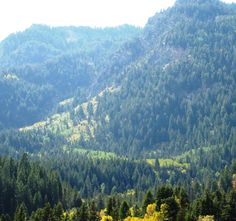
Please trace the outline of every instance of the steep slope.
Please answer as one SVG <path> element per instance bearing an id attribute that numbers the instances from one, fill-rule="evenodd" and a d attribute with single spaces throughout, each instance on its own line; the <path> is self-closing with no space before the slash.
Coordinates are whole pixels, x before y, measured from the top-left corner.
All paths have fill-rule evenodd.
<path id="1" fill-rule="evenodd" d="M 107 88 L 103 93 L 95 98 L 95 108 L 93 99 L 90 103 L 93 110 L 88 113 L 86 109 L 78 107 L 69 111 L 65 120 L 56 120 L 57 130 L 54 130 L 55 135 L 59 132 L 67 139 L 66 127 L 70 138 L 74 134 L 76 138 L 72 143 L 86 148 L 110 151 L 131 156 L 139 156 L 158 157 L 179 155 L 194 148 L 206 147 L 219 150 L 220 156 L 224 155 L 226 148 L 228 153 L 227 160 L 232 160 L 235 156 L 235 80 L 235 39 L 236 12 L 234 8 L 218 1 L 202 1 L 177 1 L 174 7 L 158 14 L 149 20 L 141 36 L 126 44 L 118 51 L 112 55 L 112 59 L 99 79 L 101 84 Z M 50 122 L 56 122 L 49 120 L 47 126 L 36 127 L 36 130 L 51 131 Z M 105 79 L 105 83 L 101 83 Z"/>
<path id="2" fill-rule="evenodd" d="M 7 110 L 17 109 L 21 114 L 27 104 L 36 102 L 34 115 L 38 117 L 39 106 L 53 104 L 37 95 L 45 93 L 53 97 L 66 98 L 69 94 L 74 96 L 58 103 L 57 112 L 42 121 L 18 129 L 0 132 L 0 155 L 10 155 L 17 158 L 26 151 L 33 161 L 29 163 L 26 154 L 19 161 L 0 156 L 0 219 L 10 220 L 8 214 L 16 218 L 43 206 L 45 202 L 50 202 L 52 207 L 59 200 L 63 203 L 51 209 L 49 204 L 33 213 L 30 220 L 42 220 L 45 214 L 59 215 L 53 217 L 58 221 L 64 213 L 66 219 L 89 220 L 81 216 L 86 213 L 95 215 L 93 220 L 99 220 L 97 213 L 103 214 L 102 219 L 120 220 L 129 215 L 128 211 L 133 213 L 126 220 L 166 219 L 171 220 L 234 220 L 236 204 L 236 43 L 236 6 L 224 4 L 217 0 L 178 0 L 174 7 L 157 14 L 149 20 L 141 35 L 127 42 L 114 52 L 105 53 L 105 61 L 91 53 L 67 54 L 41 64 L 30 65 L 1 75 L 0 84 L 1 94 L 0 104 Z M 3 116 L 11 117 L 16 120 L 25 115 L 16 115 L 9 112 L 3 112 Z M 25 105 L 17 107 L 17 99 L 23 98 Z M 0 120 L 7 124 L 9 119 L 2 117 Z M 119 214 L 124 210 L 125 203 L 125 216 Z M 33 91 L 37 96 L 30 97 Z M 68 211 L 63 212 L 62 206 Z M 87 81 L 82 80 L 87 77 Z"/>
<path id="3" fill-rule="evenodd" d="M 177 154 L 196 147 L 230 143 L 234 149 L 233 139 L 235 132 L 235 46 L 235 25 L 236 20 L 235 11 L 228 6 L 218 1 L 191 1 L 185 2 L 177 1 L 176 6 L 157 15 L 149 21 L 142 39 L 147 46 L 143 56 L 126 69 L 122 75 L 118 77 L 119 89 L 114 93 L 108 93 L 100 100 L 97 110 L 97 118 L 98 126 L 95 132 L 95 148 L 101 148 L 115 152 L 135 154 L 141 151 L 154 151 L 153 154 L 159 156 L 164 154 L 169 155 Z M 139 50 L 141 45 L 136 45 Z M 230 153 L 235 153 L 232 149 Z"/>
<path id="4" fill-rule="evenodd" d="M 44 25 L 32 25 L 31 27 L 22 32 L 12 34 L 0 43 L 0 65 L 1 69 L 6 68 L 20 66 L 28 64 L 38 64 L 57 57 L 66 53 L 83 52 L 89 53 L 96 51 L 97 55 L 101 51 L 107 50 L 107 54 L 117 48 L 123 42 L 137 35 L 140 31 L 140 29 L 132 26 L 126 25 L 114 28 L 101 28 L 79 27 L 51 27 Z"/>
<path id="5" fill-rule="evenodd" d="M 67 99 L 59 103 L 57 113 L 33 125 L 16 130 L 0 132 L 0 154 L 18 157 L 23 153 L 28 152 L 32 158 L 37 159 L 46 167 L 57 171 L 60 175 L 62 180 L 76 189 L 85 197 L 96 196 L 100 194 L 111 194 L 117 191 L 131 193 L 131 197 L 137 193 L 136 188 L 141 189 L 154 188 L 162 183 L 174 185 L 180 185 L 185 188 L 192 200 L 206 190 L 225 192 L 229 191 L 234 177 L 235 166 L 230 169 L 229 165 L 235 165 L 236 150 L 235 117 L 236 77 L 235 41 L 236 13 L 234 8 L 218 1 L 192 1 L 177 1 L 175 6 L 154 16 L 150 19 L 141 36 L 125 44 L 117 51 L 111 55 L 109 60 L 100 70 L 95 80 L 88 86 L 87 95 L 91 92 L 90 99 L 84 99 L 83 92 L 79 91 L 80 96 Z M 5 80 L 17 80 L 18 75 L 4 75 Z"/>
<path id="6" fill-rule="evenodd" d="M 77 94 L 77 103 L 80 99 L 79 92 L 83 100 L 89 95 L 86 91 L 94 82 L 98 77 L 108 60 L 108 57 L 113 53 L 126 41 L 139 34 L 141 29 L 126 25 L 115 28 L 94 29 L 86 27 L 69 27 L 51 28 L 47 26 L 38 25 L 34 25 L 23 32 L 13 34 L 0 43 L 0 79 L 1 83 L 0 92 L 1 107 L 0 120 L 0 124 L 2 128 L 17 127 L 28 125 L 43 119 L 55 110 L 58 102 L 71 97 Z M 13 76 L 14 78 L 8 76 Z"/>

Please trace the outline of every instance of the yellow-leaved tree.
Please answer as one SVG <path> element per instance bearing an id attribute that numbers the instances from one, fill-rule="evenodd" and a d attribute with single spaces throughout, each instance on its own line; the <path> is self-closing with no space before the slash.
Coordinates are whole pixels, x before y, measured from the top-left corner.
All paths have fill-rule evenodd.
<path id="1" fill-rule="evenodd" d="M 144 217 L 145 218 L 133 217 L 128 217 L 123 221 L 165 221 L 168 216 L 168 210 L 169 208 L 167 204 L 162 204 L 160 210 L 161 211 L 156 211 L 157 207 L 158 206 L 154 203 L 152 204 L 148 204 L 147 208 L 146 209 L 146 213 Z"/>
<path id="2" fill-rule="evenodd" d="M 146 209 L 146 216 L 151 217 L 149 216 L 153 216 L 154 212 L 155 212 L 157 207 L 156 203 L 152 203 L 154 204 L 149 204 Z"/>
<path id="3" fill-rule="evenodd" d="M 214 216 L 207 215 L 205 216 L 200 216 L 198 220 L 199 221 L 214 221 Z"/>
<path id="4" fill-rule="evenodd" d="M 101 217 L 101 221 L 112 221 L 113 219 L 111 216 L 107 215 Z"/>

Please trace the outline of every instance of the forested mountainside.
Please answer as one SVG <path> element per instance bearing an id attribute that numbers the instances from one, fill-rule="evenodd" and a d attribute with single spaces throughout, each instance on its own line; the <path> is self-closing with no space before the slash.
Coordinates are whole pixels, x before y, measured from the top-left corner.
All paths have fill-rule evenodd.
<path id="1" fill-rule="evenodd" d="M 140 31 L 140 29 L 129 25 L 125 25 L 113 28 L 101 28 L 79 27 L 51 27 L 44 25 L 33 25 L 25 31 L 12 34 L 2 41 L 0 47 L 0 54 L 1 68 L 6 68 L 20 66 L 28 64 L 40 64 L 46 61 L 65 54 L 77 53 L 81 52 L 86 54 L 93 53 L 98 55 L 103 51 L 107 56 L 112 51 L 117 49 L 119 45 L 136 36 Z"/>
<path id="2" fill-rule="evenodd" d="M 57 103 L 65 99 L 72 97 L 76 94 L 79 100 L 79 93 L 87 88 L 94 83 L 106 63 L 108 58 L 123 44 L 139 34 L 141 29 L 126 25 L 115 28 L 101 28 L 94 29 L 87 27 L 67 27 L 51 28 L 47 26 L 39 25 L 34 25 L 27 30 L 11 35 L 0 43 L 0 92 L 1 99 L 0 124 L 0 128 L 12 127 L 15 128 L 25 126 L 36 122 L 55 112 Z"/>
<path id="3" fill-rule="evenodd" d="M 113 29 L 67 28 L 51 28 L 43 26 L 34 26 L 24 32 L 10 36 L 0 44 L 1 52 L 1 101 L 0 120 L 2 129 L 0 133 L 0 155 L 5 156 L 0 159 L 0 213 L 4 214 L 1 220 L 127 220 L 173 220 L 184 221 L 209 220 L 230 221 L 236 219 L 236 176 L 236 47 L 236 7 L 217 0 L 177 0 L 174 6 L 153 16 L 142 30 L 128 26 Z M 40 53 L 39 47 L 44 51 L 47 44 L 47 57 Z M 10 201 L 5 201 L 9 193 L 13 194 Z M 50 193 L 51 189 L 58 189 L 57 193 Z M 10 203 L 6 208 L 4 201 Z"/>
<path id="4" fill-rule="evenodd" d="M 139 155 L 140 152 L 149 156 L 169 156 L 183 153 L 192 149 L 203 147 L 215 148 L 227 145 L 234 159 L 235 147 L 234 142 L 235 126 L 235 52 L 234 46 L 235 40 L 235 12 L 234 8 L 217 1 L 178 2 L 175 6 L 151 18 L 139 38 L 125 45 L 113 55 L 110 63 L 103 69 L 107 71 L 98 78 L 107 87 L 97 95 L 73 108 L 69 105 L 66 111 L 47 120 L 21 131 L 40 131 L 53 132 L 57 135 L 61 134 L 66 139 L 77 145 L 88 148 L 104 150 L 132 156 Z M 106 84 L 102 77 L 106 76 Z M 67 104 L 73 103 L 70 99 Z"/>
<path id="5" fill-rule="evenodd" d="M 23 221 L 27 220 L 32 221 L 68 221 L 81 220 L 85 221 L 110 220 L 140 221 L 142 220 L 153 221 L 176 220 L 181 221 L 186 220 L 193 221 L 197 220 L 208 221 L 220 220 L 227 221 L 234 221 L 236 217 L 236 163 L 230 165 L 220 178 L 224 180 L 224 184 L 229 188 L 228 191 L 223 191 L 221 184 L 216 187 L 214 191 L 207 190 L 202 194 L 198 191 L 202 188 L 196 182 L 190 192 L 183 186 L 177 185 L 174 187 L 169 184 L 159 184 L 150 190 L 145 192 L 140 187 L 126 191 L 122 193 L 118 193 L 119 188 L 113 188 L 111 195 L 107 195 L 105 182 L 99 186 L 96 182 L 93 186 L 89 185 L 89 176 L 95 177 L 100 173 L 96 163 L 103 164 L 98 167 L 105 169 L 103 174 L 99 174 L 97 182 L 100 179 L 112 182 L 116 181 L 121 183 L 121 188 L 128 181 L 134 180 L 134 185 L 141 183 L 136 181 L 129 172 L 133 173 L 129 168 L 129 162 L 126 163 L 125 168 L 119 167 L 112 167 L 115 163 L 111 160 L 107 166 L 100 161 L 86 163 L 88 158 L 82 159 L 82 165 L 78 160 L 73 166 L 70 176 L 65 169 L 66 162 L 62 160 L 60 170 L 64 170 L 65 179 L 49 167 L 47 169 L 38 162 L 30 162 L 28 156 L 25 154 L 17 161 L 10 158 L 0 158 L 0 169 L 1 167 L 0 180 L 1 193 L 0 202 L 0 221 Z M 67 177 L 77 183 L 80 179 L 78 174 L 75 167 L 79 168 L 80 172 L 89 174 L 83 184 L 85 189 L 99 188 L 93 198 L 81 198 L 80 192 L 67 183 Z M 140 164 L 138 171 L 145 171 L 140 181 L 145 183 L 145 176 L 150 172 Z M 89 172 L 86 167 L 92 169 Z M 122 165 L 122 159 L 119 164 Z M 108 178 L 113 175 L 112 179 Z"/>
<path id="6" fill-rule="evenodd" d="M 235 39 L 235 11 L 219 2 L 215 1 L 192 1 L 185 3 L 177 2 L 175 7 L 157 15 L 150 20 L 140 41 L 147 47 L 143 56 L 134 63 L 119 77 L 114 85 L 113 93 L 105 93 L 98 103 L 95 119 L 97 123 L 94 138 L 95 146 L 108 150 L 123 153 L 129 153 L 133 155 L 142 151 L 157 151 L 157 156 L 162 155 L 178 154 L 193 148 L 230 143 L 230 148 L 234 148 L 235 126 Z M 140 49 L 140 43 L 136 46 Z M 230 151 L 235 154 L 235 150 Z"/>

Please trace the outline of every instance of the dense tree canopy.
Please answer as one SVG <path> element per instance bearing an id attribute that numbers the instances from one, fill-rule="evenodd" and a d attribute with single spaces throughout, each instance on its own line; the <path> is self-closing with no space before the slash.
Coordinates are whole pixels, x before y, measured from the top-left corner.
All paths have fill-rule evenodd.
<path id="1" fill-rule="evenodd" d="M 177 0 L 175 6 L 153 16 L 142 30 L 129 26 L 104 29 L 76 28 L 50 28 L 46 26 L 34 26 L 23 32 L 12 35 L 0 43 L 0 217 L 0 221 L 23 220 L 35 221 L 114 220 L 150 220 L 192 221 L 203 220 L 234 221 L 236 216 L 236 52 L 235 44 L 236 7 L 217 0 Z"/>

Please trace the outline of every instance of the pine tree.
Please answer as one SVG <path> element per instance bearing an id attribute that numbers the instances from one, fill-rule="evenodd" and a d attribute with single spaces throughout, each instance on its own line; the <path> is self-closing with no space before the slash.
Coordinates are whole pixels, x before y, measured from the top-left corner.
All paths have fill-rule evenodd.
<path id="1" fill-rule="evenodd" d="M 17 207 L 16 212 L 14 217 L 14 221 L 26 221 L 28 216 L 27 208 L 26 207 L 24 203 L 22 203 Z"/>
<path id="2" fill-rule="evenodd" d="M 63 208 L 61 203 L 59 203 L 61 202 L 57 203 L 53 209 L 52 213 L 53 215 L 53 219 L 57 221 L 61 221 L 63 217 Z"/>
<path id="3" fill-rule="evenodd" d="M 154 203 L 153 193 L 152 195 L 151 191 L 148 191 L 146 195 L 145 196 L 143 203 L 142 210 L 143 210 L 143 214 L 145 214 L 147 206 L 150 204 Z"/>
<path id="4" fill-rule="evenodd" d="M 78 215 L 78 221 L 87 221 L 89 218 L 88 212 L 88 208 L 86 204 L 87 203 L 83 203 L 81 207 L 79 208 Z"/>
<path id="5" fill-rule="evenodd" d="M 89 206 L 89 221 L 99 221 L 100 220 L 97 210 L 98 212 L 96 205 L 94 201 L 92 201 Z"/>
<path id="6" fill-rule="evenodd" d="M 126 219 L 124 218 L 128 217 L 129 213 L 129 207 L 126 201 L 124 201 L 121 205 L 119 212 L 119 216 L 121 220 Z"/>
<path id="7" fill-rule="evenodd" d="M 43 215 L 42 213 L 43 216 L 42 221 L 52 221 L 53 219 L 52 209 L 49 203 L 46 203 L 44 208 L 43 209 Z"/>
<path id="8" fill-rule="evenodd" d="M 107 211 L 107 215 L 111 215 L 112 214 L 113 206 L 113 201 L 111 197 L 109 197 L 107 203 L 107 208 L 106 206 Z"/>
<path id="9" fill-rule="evenodd" d="M 114 197 L 109 197 L 107 205 L 107 213 L 108 215 L 113 217 L 114 220 L 118 220 L 119 218 L 119 204 L 118 200 Z"/>

